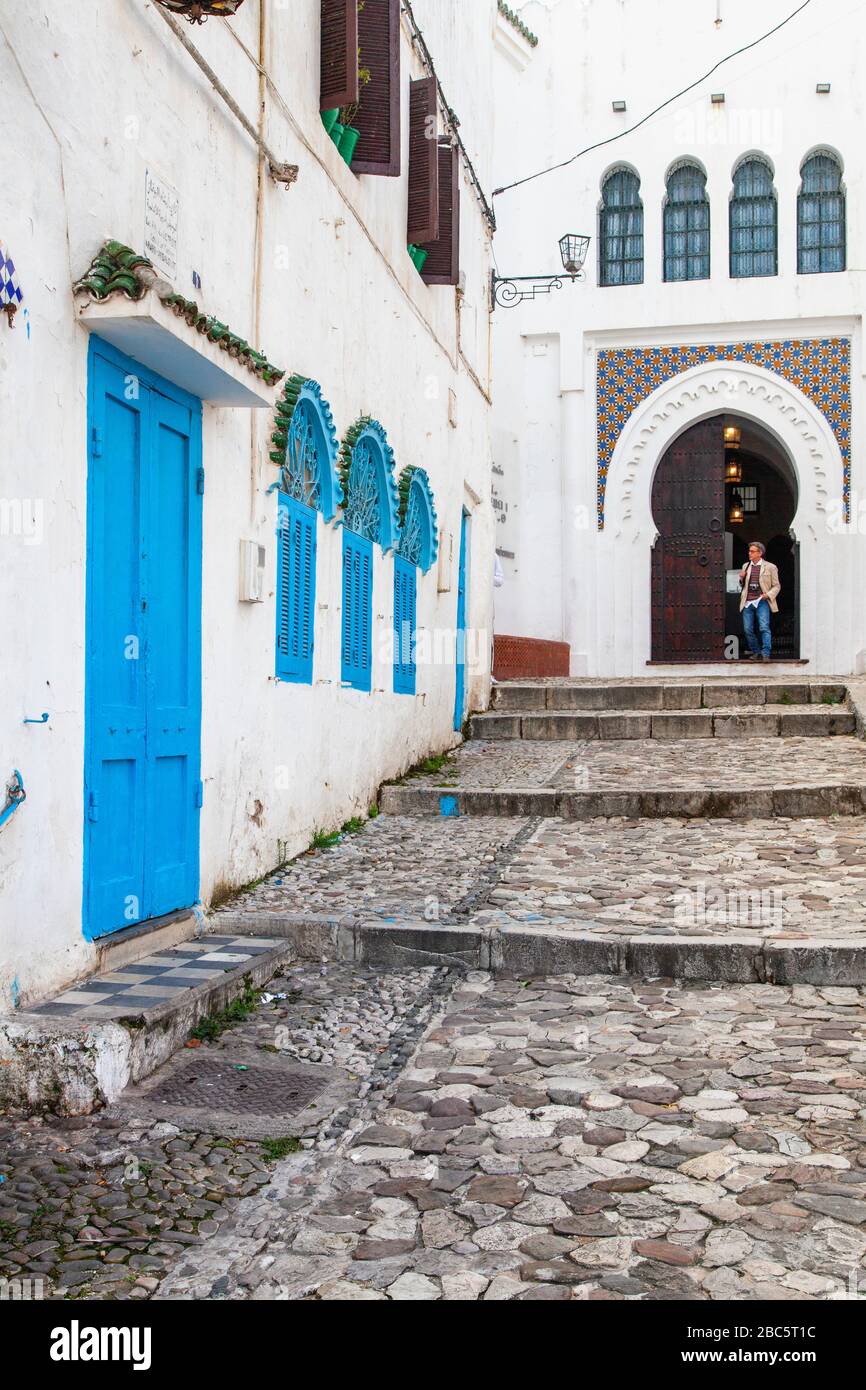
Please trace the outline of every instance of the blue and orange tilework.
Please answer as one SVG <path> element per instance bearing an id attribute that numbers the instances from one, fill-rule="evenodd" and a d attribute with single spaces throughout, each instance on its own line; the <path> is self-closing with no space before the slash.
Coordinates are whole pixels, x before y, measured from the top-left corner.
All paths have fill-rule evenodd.
<path id="1" fill-rule="evenodd" d="M 610 463 L 619 438 L 632 412 L 658 388 L 676 376 L 700 364 L 711 361 L 748 363 L 775 372 L 796 387 L 822 411 L 837 438 L 843 460 L 843 497 L 845 518 L 849 519 L 851 471 L 851 343 L 847 338 L 819 339 L 615 349 L 598 353 L 597 392 L 597 440 L 598 458 L 597 513 L 598 529 L 603 529 L 607 480 Z"/>

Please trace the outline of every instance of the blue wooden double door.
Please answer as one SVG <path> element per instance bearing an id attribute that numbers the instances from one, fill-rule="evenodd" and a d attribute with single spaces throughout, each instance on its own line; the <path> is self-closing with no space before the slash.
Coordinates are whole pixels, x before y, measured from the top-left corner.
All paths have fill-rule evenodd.
<path id="1" fill-rule="evenodd" d="M 201 544 L 203 474 L 201 468 L 201 404 L 97 339 L 92 339 L 89 364 L 88 548 L 87 577 L 84 934 L 92 939 L 196 903 L 199 893 L 200 743 L 201 719 Z"/>

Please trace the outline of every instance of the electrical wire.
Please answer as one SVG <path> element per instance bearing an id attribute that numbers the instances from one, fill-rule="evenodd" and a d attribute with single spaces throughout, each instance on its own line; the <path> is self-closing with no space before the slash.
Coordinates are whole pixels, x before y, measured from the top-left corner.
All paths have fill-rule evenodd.
<path id="1" fill-rule="evenodd" d="M 566 160 L 494 190 L 492 196 L 496 197 L 530 182 L 569 166 L 587 154 L 625 138 L 640 128 L 662 111 L 698 87 L 727 63 L 758 46 L 787 26 L 811 4 L 813 0 L 806 0 L 783 20 L 760 37 L 724 57 L 707 72 L 683 89 L 667 99 L 629 128 L 614 135 L 584 148 Z"/>

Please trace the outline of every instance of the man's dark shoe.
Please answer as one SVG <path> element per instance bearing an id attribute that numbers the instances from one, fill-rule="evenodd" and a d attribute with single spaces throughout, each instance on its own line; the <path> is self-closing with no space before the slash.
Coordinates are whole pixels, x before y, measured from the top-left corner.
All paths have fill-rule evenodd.
<path id="1" fill-rule="evenodd" d="M 762 654 L 761 660 L 764 662 L 769 662 L 771 658 L 770 655 L 765 653 L 766 654 Z"/>
<path id="2" fill-rule="evenodd" d="M 741 659 L 746 660 L 755 660 L 758 654 L 754 652 L 748 651 L 744 653 Z"/>

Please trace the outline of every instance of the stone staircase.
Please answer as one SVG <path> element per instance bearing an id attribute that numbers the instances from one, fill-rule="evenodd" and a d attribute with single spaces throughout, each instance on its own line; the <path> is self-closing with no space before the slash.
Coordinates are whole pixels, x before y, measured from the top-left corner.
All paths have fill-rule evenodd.
<path id="1" fill-rule="evenodd" d="M 442 771 L 383 788 L 380 808 L 390 814 L 536 816 L 583 820 L 599 817 L 660 818 L 818 817 L 866 814 L 866 745 L 856 736 L 858 720 L 845 684 L 835 681 L 538 681 L 496 685 L 491 712 L 472 717 L 471 739 Z"/>
<path id="2" fill-rule="evenodd" d="M 579 684 L 528 682 L 494 686 L 492 711 L 472 717 L 471 737 L 484 740 L 505 739 L 559 740 L 564 739 L 673 739 L 799 737 L 819 737 L 855 733 L 855 714 L 846 705 L 846 686 L 831 682 L 698 684 L 617 683 Z"/>

